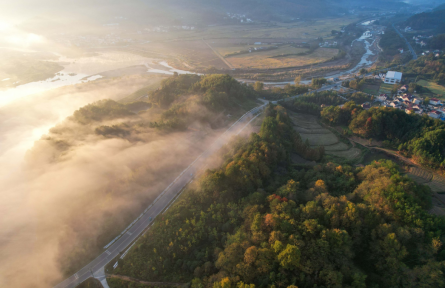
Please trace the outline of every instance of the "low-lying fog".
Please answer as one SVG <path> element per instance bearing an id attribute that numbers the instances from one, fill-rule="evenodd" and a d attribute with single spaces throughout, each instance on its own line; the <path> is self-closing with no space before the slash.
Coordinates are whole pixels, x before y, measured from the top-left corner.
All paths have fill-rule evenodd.
<path id="1" fill-rule="evenodd" d="M 106 198 L 106 189 L 121 189 L 117 183 L 111 183 L 110 178 L 119 181 L 123 176 L 131 178 L 132 166 L 153 156 L 148 154 L 155 152 L 157 147 L 166 147 L 166 143 L 152 142 L 146 145 L 134 145 L 123 140 L 92 141 L 66 154 L 63 161 L 51 162 L 32 159 L 32 168 L 25 156 L 27 152 L 42 135 L 47 134 L 49 129 L 62 121 L 80 107 L 97 100 L 107 98 L 116 100 L 124 97 L 147 85 L 147 76 L 128 76 L 116 79 L 102 79 L 87 83 L 55 89 L 36 95 L 29 95 L 0 107 L 0 188 L 0 210 L 2 214 L 0 221 L 0 272 L 0 287 L 48 287 L 61 277 L 61 261 L 69 262 L 64 251 L 64 259 L 60 258 L 61 249 L 84 249 L 83 245 L 76 245 L 80 238 L 88 236 L 97 241 L 97 229 L 106 219 L 104 212 L 119 211 L 134 204 L 123 199 Z M 157 164 L 162 165 L 162 159 L 157 159 Z M 96 200 L 98 205 L 88 205 Z M 94 199 L 101 196 L 105 197 L 100 200 Z"/>

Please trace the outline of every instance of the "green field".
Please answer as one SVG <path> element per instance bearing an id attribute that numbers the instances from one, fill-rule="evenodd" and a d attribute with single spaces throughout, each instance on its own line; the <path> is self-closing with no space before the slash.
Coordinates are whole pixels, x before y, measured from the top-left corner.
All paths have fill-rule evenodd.
<path id="1" fill-rule="evenodd" d="M 310 115 L 295 113 L 291 113 L 290 116 L 295 126 L 294 129 L 299 132 L 301 136 L 304 141 L 308 140 L 312 148 L 319 146 L 324 146 L 326 154 L 343 158 L 347 160 L 354 160 L 358 158 L 361 154 L 361 150 L 357 148 L 350 147 L 348 144 L 341 142 L 339 138 L 332 132 L 328 129 L 322 127 L 317 121 L 317 117 Z"/>
<path id="2" fill-rule="evenodd" d="M 394 86 L 393 84 L 386 84 L 384 83 L 380 85 L 379 93 L 381 94 L 386 93 L 386 94 L 391 93 L 392 90 Z"/>
<path id="3" fill-rule="evenodd" d="M 363 92 L 369 94 L 375 95 L 379 93 L 380 87 L 380 85 L 364 85 L 362 91 Z"/>
<path id="4" fill-rule="evenodd" d="M 438 84 L 434 82 L 424 80 L 420 80 L 416 83 L 419 85 L 424 87 L 428 89 L 433 93 L 437 95 L 437 97 L 445 97 L 445 87 Z"/>

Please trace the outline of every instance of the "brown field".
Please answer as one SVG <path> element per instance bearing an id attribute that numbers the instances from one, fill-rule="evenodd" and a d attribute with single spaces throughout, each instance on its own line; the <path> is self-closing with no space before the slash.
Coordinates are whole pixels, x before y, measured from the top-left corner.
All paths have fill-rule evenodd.
<path id="1" fill-rule="evenodd" d="M 291 23 L 263 23 L 224 25 L 219 25 L 199 28 L 194 30 L 177 30 L 173 29 L 164 33 L 155 32 L 147 30 L 142 35 L 131 35 L 138 40 L 147 40 L 151 42 L 132 46 L 112 48 L 116 50 L 122 50 L 147 57 L 166 60 L 176 68 L 201 72 L 208 68 L 213 67 L 217 69 L 228 70 L 240 67 L 253 68 L 283 67 L 284 68 L 319 63 L 313 65 L 323 65 L 322 62 L 337 54 L 333 48 L 328 51 L 321 50 L 311 55 L 296 57 L 284 57 L 278 60 L 271 61 L 263 56 L 256 59 L 233 58 L 229 63 L 222 59 L 225 55 L 246 49 L 256 42 L 268 43 L 260 46 L 279 45 L 276 43 L 294 43 L 311 42 L 320 37 L 327 40 L 332 39 L 331 30 L 339 30 L 343 27 L 359 19 L 354 16 L 306 20 Z M 340 59 L 330 63 L 326 63 L 326 66 L 339 66 L 347 64 L 347 59 Z M 283 54 L 289 54 L 287 50 L 292 49 L 288 47 L 277 52 Z M 301 48 L 294 48 L 292 54 L 302 52 Z"/>
<path id="2" fill-rule="evenodd" d="M 332 145 L 326 146 L 325 147 L 325 151 L 345 151 L 349 149 L 348 145 L 342 142 L 338 142 L 338 143 Z"/>
<path id="3" fill-rule="evenodd" d="M 192 41 L 157 42 L 155 42 L 125 49 L 130 52 L 147 57 L 149 57 L 168 60 L 169 64 L 173 64 L 175 68 L 187 70 L 191 68 L 200 69 L 204 69 L 212 66 L 218 69 L 229 69 L 228 65 L 202 40 L 194 40 Z"/>
<path id="4" fill-rule="evenodd" d="M 429 182 L 432 180 L 433 176 L 433 174 L 426 170 L 421 168 L 415 167 L 411 167 L 409 172 L 407 175 L 416 182 L 420 184 L 424 184 Z"/>
<path id="5" fill-rule="evenodd" d="M 331 133 L 328 129 L 320 128 L 313 128 L 315 129 L 299 127 L 295 126 L 297 127 L 293 127 L 295 128 L 293 129 L 299 133 L 308 134 L 327 134 Z"/>
<path id="6" fill-rule="evenodd" d="M 226 58 L 234 68 L 253 69 L 281 68 L 302 66 L 314 64 L 326 61 L 330 59 L 338 54 L 338 49 L 324 48 L 319 48 L 309 55 L 304 55 L 300 56 L 292 55 L 275 58 L 270 57 L 281 55 L 301 53 L 306 50 L 302 48 L 295 48 L 291 49 L 287 47 L 280 48 L 262 52 L 255 52 L 233 56 Z"/>
<path id="7" fill-rule="evenodd" d="M 155 32 L 149 33 L 151 41 L 156 42 L 160 41 L 187 40 L 211 39 L 252 38 L 259 39 L 282 38 L 297 38 L 309 40 L 319 37 L 323 37 L 324 39 L 328 39 L 332 37 L 331 32 L 333 29 L 338 30 L 347 25 L 360 19 L 355 16 L 342 16 L 337 18 L 328 18 L 307 20 L 291 23 L 281 23 L 277 22 L 271 23 L 257 23 L 251 24 L 221 25 L 211 26 L 194 30 L 172 30 L 167 33 L 159 33 Z"/>
<path id="8" fill-rule="evenodd" d="M 361 154 L 361 150 L 357 148 L 350 148 L 347 144 L 340 142 L 337 136 L 329 130 L 324 128 L 319 124 L 317 122 L 317 117 L 310 115 L 295 113 L 293 112 L 289 114 L 295 126 L 294 129 L 299 132 L 301 136 L 304 140 L 308 139 L 309 142 L 312 147 L 313 148 L 317 146 L 324 146 L 326 154 L 344 158 L 351 160 L 358 158 Z"/>
<path id="9" fill-rule="evenodd" d="M 429 186 L 433 192 L 440 193 L 444 193 L 445 191 L 445 179 L 442 177 L 436 174 L 434 174 L 432 179 L 431 182 L 430 182 L 426 184 L 425 185 Z"/>
<path id="10" fill-rule="evenodd" d="M 436 174 L 434 174 L 425 169 L 418 167 L 411 167 L 409 173 L 406 174 L 417 183 L 426 185 L 430 187 L 432 191 L 437 193 L 441 193 L 445 192 L 445 178 Z"/>
<path id="11" fill-rule="evenodd" d="M 349 160 L 354 159 L 360 156 L 361 154 L 361 150 L 357 148 L 351 148 L 351 149 L 343 151 L 326 151 L 326 154 L 334 155 L 335 156 L 345 158 Z"/>
<path id="12" fill-rule="evenodd" d="M 304 141 L 308 140 L 311 146 L 326 146 L 336 144 L 339 142 L 338 138 L 333 133 L 325 134 L 304 134 L 300 134 Z"/>

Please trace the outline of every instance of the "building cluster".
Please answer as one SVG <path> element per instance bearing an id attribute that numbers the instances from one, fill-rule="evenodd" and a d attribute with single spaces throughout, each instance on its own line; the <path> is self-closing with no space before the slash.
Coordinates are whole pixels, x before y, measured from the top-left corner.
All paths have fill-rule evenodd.
<path id="1" fill-rule="evenodd" d="M 435 50 L 431 52 L 432 51 L 427 50 L 423 52 L 422 55 L 423 56 L 427 55 L 431 53 L 433 53 L 435 57 L 440 57 L 441 53 L 441 51 L 439 50 Z"/>
<path id="2" fill-rule="evenodd" d="M 249 18 L 247 18 L 245 14 L 241 14 L 227 13 L 227 16 L 223 18 L 226 19 L 232 19 L 237 20 L 241 23 L 253 23 L 253 20 Z"/>
<path id="3" fill-rule="evenodd" d="M 420 35 L 416 35 L 418 36 L 413 36 L 413 41 L 414 39 L 416 44 L 421 46 L 422 47 L 426 46 L 427 44 L 427 39 L 429 39 L 433 37 L 434 36 L 428 36 Z"/>
<path id="4" fill-rule="evenodd" d="M 326 42 L 321 42 L 319 43 L 319 47 L 325 47 L 323 48 L 332 47 L 336 47 L 338 46 L 338 42 L 336 41 L 324 41 Z"/>
<path id="5" fill-rule="evenodd" d="M 408 114 L 412 114 L 425 115 L 436 119 L 440 119 L 445 121 L 445 108 L 441 100 L 434 98 L 430 99 L 429 103 L 425 104 L 423 99 L 408 93 L 408 86 L 404 84 L 398 91 L 396 96 L 392 97 L 386 94 L 381 94 L 376 97 L 374 101 L 381 102 L 382 107 L 388 107 L 403 110 Z M 368 109 L 372 106 L 368 103 L 365 103 L 361 106 L 365 109 Z"/>
<path id="6" fill-rule="evenodd" d="M 279 47 L 277 46 L 263 46 L 259 47 L 249 47 L 249 53 L 256 51 L 269 50 L 276 49 Z M 255 45 L 261 45 L 261 42 L 255 42 L 254 46 Z M 257 44 L 258 43 L 260 44 Z"/>

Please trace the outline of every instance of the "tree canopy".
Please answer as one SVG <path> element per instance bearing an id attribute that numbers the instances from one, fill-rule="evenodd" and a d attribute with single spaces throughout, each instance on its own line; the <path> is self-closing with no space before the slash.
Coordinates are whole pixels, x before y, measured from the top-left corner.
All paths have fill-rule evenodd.
<path id="1" fill-rule="evenodd" d="M 188 191 L 165 213 L 158 217 L 150 230 L 141 239 L 113 272 L 149 281 L 190 282 L 192 288 L 205 287 L 221 288 L 288 287 L 438 287 L 445 285 L 445 252 L 443 248 L 445 218 L 428 214 L 425 210 L 431 206 L 431 193 L 428 187 L 418 185 L 408 178 L 401 175 L 396 164 L 384 160 L 362 168 L 357 168 L 330 163 L 317 165 L 313 168 L 297 169 L 290 165 L 289 156 L 296 148 L 292 141 L 285 111 L 282 107 L 269 106 L 260 133 L 251 135 L 249 139 L 239 138 L 222 150 L 224 163 L 220 168 L 208 171 L 201 177 L 197 188 Z M 129 283 L 114 279 L 110 283 L 111 287 L 131 287 Z"/>

